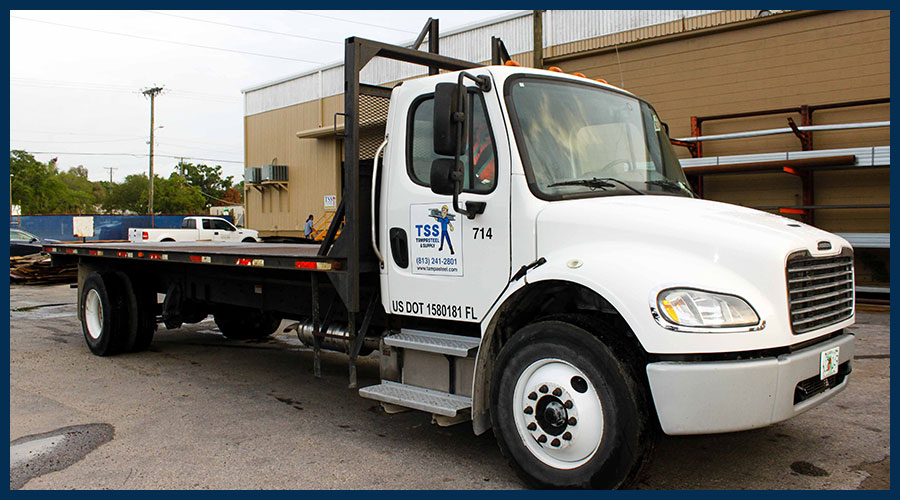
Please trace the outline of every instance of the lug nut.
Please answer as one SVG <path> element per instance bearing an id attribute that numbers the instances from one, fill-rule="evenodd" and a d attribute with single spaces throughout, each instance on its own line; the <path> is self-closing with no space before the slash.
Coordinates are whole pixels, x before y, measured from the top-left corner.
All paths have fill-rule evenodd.
<path id="1" fill-rule="evenodd" d="M 562 436 L 563 439 L 567 440 L 567 441 L 572 439 L 572 436 L 570 432 L 565 432 Z"/>
<path id="2" fill-rule="evenodd" d="M 573 403 L 571 400 L 564 402 L 564 405 L 566 409 L 570 409 L 573 408 Z"/>
<path id="3" fill-rule="evenodd" d="M 540 443 L 544 443 L 548 440 L 547 439 L 546 435 L 542 434 L 538 439 L 537 441 Z"/>
<path id="4" fill-rule="evenodd" d="M 551 442 L 551 446 L 558 447 L 561 445 L 560 441 L 558 438 L 554 438 Z"/>
<path id="5" fill-rule="evenodd" d="M 568 421 L 568 425 L 573 426 L 577 425 L 577 421 L 575 417 L 570 417 Z"/>
<path id="6" fill-rule="evenodd" d="M 529 406 L 524 409 L 524 413 L 529 415 L 533 413 L 533 408 Z"/>
<path id="7" fill-rule="evenodd" d="M 561 396 L 562 394 L 562 390 L 559 388 L 555 388 L 552 392 L 553 395 L 557 397 Z"/>
<path id="8" fill-rule="evenodd" d="M 532 422 L 527 425 L 527 429 L 530 431 L 532 431 L 536 430 L 537 425 L 533 422 Z"/>
<path id="9" fill-rule="evenodd" d="M 533 400 L 537 400 L 537 395 L 535 392 L 532 392 L 528 395 L 528 399 Z"/>
<path id="10" fill-rule="evenodd" d="M 548 385 L 542 385 L 539 389 L 540 392 L 543 393 L 547 393 L 549 389 L 547 386 Z"/>

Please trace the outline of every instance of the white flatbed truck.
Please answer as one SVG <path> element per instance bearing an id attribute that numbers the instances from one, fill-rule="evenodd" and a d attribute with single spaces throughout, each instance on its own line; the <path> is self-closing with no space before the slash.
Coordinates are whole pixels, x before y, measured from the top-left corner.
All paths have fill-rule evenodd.
<path id="1" fill-rule="evenodd" d="M 145 349 L 159 322 L 171 328 L 213 315 L 224 336 L 235 339 L 269 336 L 283 318 L 293 319 L 298 337 L 313 347 L 316 375 L 321 348 L 349 353 L 350 387 L 356 387 L 355 361 L 362 351 L 379 350 L 382 383 L 359 389 L 359 395 L 381 401 L 386 410 L 414 409 L 430 413 L 441 426 L 470 421 L 477 435 L 491 429 L 518 474 L 535 487 L 627 487 L 648 459 L 659 431 L 672 435 L 721 433 L 765 426 L 791 417 L 822 403 L 847 387 L 854 348 L 854 297 L 852 249 L 843 238 L 791 220 L 736 206 L 697 199 L 690 190 L 662 123 L 650 104 L 624 90 L 579 76 L 505 65 L 508 55 L 499 39 L 493 40 L 494 64 L 487 66 L 358 38 L 348 38 L 345 49 L 345 159 L 342 198 L 335 219 L 321 245 L 198 243 L 141 244 L 119 243 L 47 245 L 54 262 L 77 261 L 79 269 L 79 314 L 88 346 L 98 356 Z M 429 76 L 405 82 L 390 89 L 359 83 L 360 70 L 376 56 L 430 67 Z M 387 115 L 373 115 L 368 102 L 390 102 Z"/>

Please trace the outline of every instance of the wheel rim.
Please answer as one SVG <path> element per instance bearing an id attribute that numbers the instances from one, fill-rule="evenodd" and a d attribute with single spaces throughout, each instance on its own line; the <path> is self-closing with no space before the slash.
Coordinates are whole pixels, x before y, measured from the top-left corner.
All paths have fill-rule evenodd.
<path id="1" fill-rule="evenodd" d="M 513 409 L 516 428 L 525 445 L 534 456 L 547 465 L 559 469 L 571 469 L 579 467 L 591 459 L 602 441 L 604 426 L 602 406 L 593 385 L 583 372 L 568 362 L 557 359 L 543 359 L 532 364 L 524 370 L 517 380 L 514 393 Z"/>
<path id="2" fill-rule="evenodd" d="M 85 323 L 88 333 L 92 339 L 97 339 L 102 335 L 103 313 L 102 303 L 99 294 L 94 288 L 88 291 L 85 301 L 84 312 Z"/>

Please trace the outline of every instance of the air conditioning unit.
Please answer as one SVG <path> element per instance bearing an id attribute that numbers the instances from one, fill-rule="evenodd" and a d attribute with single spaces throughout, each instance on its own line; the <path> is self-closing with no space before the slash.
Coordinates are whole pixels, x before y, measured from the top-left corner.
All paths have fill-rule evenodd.
<path id="1" fill-rule="evenodd" d="M 288 181 L 288 167 L 285 165 L 263 165 L 261 168 L 261 181 L 277 181 L 284 182 Z"/>
<path id="2" fill-rule="evenodd" d="M 260 183 L 261 181 L 261 167 L 246 167 L 244 170 L 244 174 L 245 182 L 249 184 Z"/>

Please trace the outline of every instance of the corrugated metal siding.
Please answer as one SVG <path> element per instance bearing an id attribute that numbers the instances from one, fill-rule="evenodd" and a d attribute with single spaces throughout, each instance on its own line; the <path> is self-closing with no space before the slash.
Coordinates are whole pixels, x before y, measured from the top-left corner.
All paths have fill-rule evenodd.
<path id="1" fill-rule="evenodd" d="M 558 11 L 550 10 L 543 13 L 543 25 L 545 57 L 576 52 L 747 19 L 755 16 L 758 11 L 660 10 L 654 11 L 611 10 L 597 11 Z M 511 55 L 522 54 L 533 50 L 533 24 L 531 11 L 500 20 L 450 33 L 441 37 L 441 53 L 459 59 L 482 62 L 490 61 L 490 40 L 492 36 L 500 36 Z M 334 65 L 322 69 L 320 86 L 320 72 L 312 72 L 266 86 L 245 91 L 245 116 L 251 115 L 342 93 L 343 79 L 343 65 Z M 427 71 L 415 65 L 394 61 L 376 59 L 365 67 L 361 75 L 361 82 L 372 84 L 383 84 L 425 75 Z M 427 50 L 427 41 L 421 50 Z"/>
<path id="2" fill-rule="evenodd" d="M 544 39 L 544 46 L 549 47 L 644 27 L 648 27 L 709 13 L 717 11 L 701 10 L 598 10 L 594 11 L 570 10 L 547 10 L 544 15 L 543 23 Z"/>

